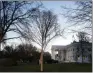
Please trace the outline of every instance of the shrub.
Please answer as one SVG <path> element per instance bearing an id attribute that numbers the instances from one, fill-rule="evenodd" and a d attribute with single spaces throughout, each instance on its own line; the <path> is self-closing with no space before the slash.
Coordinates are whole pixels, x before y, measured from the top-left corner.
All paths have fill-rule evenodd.
<path id="1" fill-rule="evenodd" d="M 10 58 L 2 58 L 4 59 L 0 59 L 0 66 L 12 66 L 17 65 L 17 62 L 13 60 Z"/>

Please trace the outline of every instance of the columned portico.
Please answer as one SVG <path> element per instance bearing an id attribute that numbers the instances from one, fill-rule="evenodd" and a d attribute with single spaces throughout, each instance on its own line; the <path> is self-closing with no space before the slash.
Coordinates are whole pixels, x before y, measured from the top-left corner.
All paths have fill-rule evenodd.
<path id="1" fill-rule="evenodd" d="M 51 51 L 52 53 L 52 59 L 57 60 L 60 62 L 64 62 L 66 60 L 65 56 L 66 58 L 66 53 L 64 51 L 64 46 L 62 47 L 61 45 L 58 49 L 58 47 L 52 47 Z M 59 55 L 56 55 L 57 54 Z"/>
<path id="2" fill-rule="evenodd" d="M 59 62 L 82 62 L 82 57 L 80 53 L 78 56 L 77 55 L 78 52 L 76 53 L 77 50 L 77 47 L 79 47 L 79 45 L 80 43 L 79 42 L 74 42 L 66 46 L 61 46 L 61 45 L 53 45 L 51 50 L 52 50 L 52 59 L 54 59 L 54 60 L 58 60 Z M 84 48 L 85 48 L 84 55 L 83 57 L 84 57 L 83 62 L 88 63 L 91 62 L 91 54 L 92 54 L 91 49 L 92 49 L 92 43 L 87 43 L 87 42 L 83 43 L 84 44 Z M 81 49 L 81 48 L 78 48 Z M 58 52 L 56 53 L 56 52 Z M 79 51 L 80 52 L 80 51 Z M 78 57 L 78 58 L 77 57 Z M 76 58 L 77 58 L 77 59 Z"/>

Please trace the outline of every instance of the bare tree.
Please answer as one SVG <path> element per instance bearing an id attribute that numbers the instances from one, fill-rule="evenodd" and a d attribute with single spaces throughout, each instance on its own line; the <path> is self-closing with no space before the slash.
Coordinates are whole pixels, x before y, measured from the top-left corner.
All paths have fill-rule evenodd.
<path id="1" fill-rule="evenodd" d="M 78 32 L 78 35 L 77 36 L 79 40 L 79 43 L 77 49 L 77 53 L 76 51 L 77 55 L 81 55 L 82 57 L 82 62 L 83 64 L 83 59 L 85 51 L 87 48 L 85 50 L 84 46 L 85 42 L 89 42 L 88 37 L 87 37 L 85 32 Z"/>
<path id="2" fill-rule="evenodd" d="M 92 36 L 92 32 L 91 34 L 92 30 L 91 32 L 92 24 L 92 1 L 74 1 L 75 5 L 72 7 L 61 6 L 63 10 L 61 11 L 63 11 L 62 14 L 63 17 L 67 18 L 67 24 L 69 21 L 71 25 L 69 25 L 67 29 L 69 28 L 71 29 L 68 30 L 67 31 L 67 32 L 70 31 L 73 33 L 74 32 L 79 32 L 83 30 L 84 32 L 86 29 L 86 33 L 91 36 Z M 76 26 L 80 26 L 80 28 L 74 29 L 71 28 L 75 27 Z"/>
<path id="3" fill-rule="evenodd" d="M 46 11 L 45 10 L 43 11 L 38 10 L 37 12 L 39 13 L 34 13 L 38 15 L 34 16 L 33 15 L 33 20 L 32 20 L 34 25 L 32 25 L 32 29 L 31 30 L 27 30 L 25 31 L 28 37 L 27 39 L 32 41 L 36 43 L 41 46 L 42 50 L 41 51 L 40 61 L 41 67 L 41 71 L 43 71 L 43 53 L 46 48 L 46 47 L 51 40 L 56 37 L 60 35 L 61 31 L 60 33 L 59 24 L 57 22 L 57 16 L 51 11 L 50 10 Z"/>
<path id="4" fill-rule="evenodd" d="M 86 24 L 85 27 L 86 28 L 92 28 L 92 1 L 76 1 L 75 4 L 76 4 L 76 8 L 69 8 L 62 6 L 62 9 L 65 9 L 65 14 L 64 12 L 63 16 L 67 17 L 68 21 L 72 22 L 72 24 L 73 22 L 75 26 L 76 24 L 79 25 L 80 24 L 81 25 Z"/>
<path id="5" fill-rule="evenodd" d="M 84 41 L 89 42 L 88 36 L 86 34 L 88 33 L 82 32 L 78 32 L 77 38 L 78 36 L 79 41 Z"/>
<path id="6" fill-rule="evenodd" d="M 34 1 L 0 1 L 0 43 L 4 41 L 4 40 L 16 38 L 19 38 L 20 36 L 19 37 L 7 38 L 3 38 L 7 33 L 8 32 L 12 31 L 16 32 L 20 34 L 21 32 L 21 36 L 25 36 L 23 35 L 22 35 L 21 31 L 25 29 L 28 29 L 30 26 L 30 20 L 29 20 L 34 11 L 36 11 L 36 9 L 38 9 L 42 4 L 37 2 L 36 5 Z M 34 8 L 33 6 L 34 4 Z"/>

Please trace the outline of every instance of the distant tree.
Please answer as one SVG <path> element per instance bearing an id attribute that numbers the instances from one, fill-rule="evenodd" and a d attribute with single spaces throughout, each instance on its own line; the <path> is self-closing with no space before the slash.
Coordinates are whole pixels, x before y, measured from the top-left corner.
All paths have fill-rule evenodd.
<path id="1" fill-rule="evenodd" d="M 41 53 L 37 51 L 33 51 L 32 54 L 32 60 L 34 63 L 38 63 L 39 65 L 40 54 Z"/>
<path id="2" fill-rule="evenodd" d="M 14 46 L 8 46 L 8 45 L 4 47 L 5 48 L 1 51 L 0 52 L 0 58 L 2 58 L 11 59 L 15 64 L 16 65 L 17 65 L 17 61 L 18 61 L 22 60 L 23 62 L 24 64 L 24 62 L 27 63 L 29 62 L 33 64 L 33 63 L 36 64 L 39 62 L 40 54 L 40 52 L 38 52 L 36 47 L 30 44 L 20 44 L 14 48 L 12 47 Z"/>
<path id="3" fill-rule="evenodd" d="M 89 40 L 87 38 L 89 37 L 87 37 L 85 32 L 78 32 L 78 35 L 77 36 L 79 40 L 79 43 L 77 49 L 76 56 L 78 58 L 77 56 L 80 56 L 81 54 L 82 58 L 82 64 L 83 62 L 84 53 L 87 53 L 84 51 L 88 48 L 84 48 L 84 45 L 85 43 L 90 44 Z"/>
<path id="4" fill-rule="evenodd" d="M 93 63 L 92 62 L 92 54 L 89 54 L 88 58 L 89 56 L 89 62 Z"/>
<path id="5" fill-rule="evenodd" d="M 77 47 L 76 50 L 76 52 L 74 56 L 74 59 L 77 63 L 78 60 L 79 54 L 79 47 Z"/>
<path id="6" fill-rule="evenodd" d="M 30 44 L 21 44 L 17 46 L 16 49 L 18 53 L 17 52 L 19 59 L 22 59 L 24 63 L 25 62 L 28 61 L 37 63 L 38 60 L 40 56 L 40 53 L 38 52 L 36 47 Z"/>
<path id="7" fill-rule="evenodd" d="M 26 61 L 29 53 L 27 51 L 27 45 L 23 44 L 21 44 L 16 47 L 19 59 L 22 59 L 24 63 L 25 60 Z"/>
<path id="8" fill-rule="evenodd" d="M 2 51 L 0 51 L 0 58 L 4 58 L 4 52 Z"/>
<path id="9" fill-rule="evenodd" d="M 5 57 L 11 57 L 11 56 L 13 52 L 13 47 L 11 46 L 5 46 L 3 50 L 5 54 Z"/>
<path id="10" fill-rule="evenodd" d="M 51 60 L 51 54 L 48 52 L 44 52 L 43 58 L 44 56 L 44 62 L 49 62 L 47 61 Z"/>
<path id="11" fill-rule="evenodd" d="M 84 41 L 89 42 L 89 37 L 88 37 L 86 32 L 78 32 L 77 38 L 78 36 L 79 41 Z"/>

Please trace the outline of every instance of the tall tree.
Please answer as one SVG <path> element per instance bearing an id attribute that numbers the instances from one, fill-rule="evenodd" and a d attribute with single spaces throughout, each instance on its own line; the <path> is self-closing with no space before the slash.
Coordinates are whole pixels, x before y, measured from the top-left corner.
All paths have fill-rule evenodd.
<path id="1" fill-rule="evenodd" d="M 32 41 L 36 43 L 41 46 L 42 50 L 41 51 L 40 61 L 41 67 L 41 71 L 43 71 L 43 53 L 46 48 L 46 47 L 51 40 L 56 37 L 60 35 L 61 31 L 60 33 L 59 24 L 57 22 L 57 16 L 51 11 L 50 10 L 46 11 L 45 10 L 43 11 L 38 10 L 37 12 L 39 13 L 34 13 L 38 15 L 34 16 L 33 15 L 33 20 L 32 20 L 34 25 L 31 26 L 33 27 L 30 32 L 30 30 L 28 31 L 27 29 L 26 33 L 28 36 L 28 38 L 27 39 Z"/>
<path id="2" fill-rule="evenodd" d="M 67 22 L 71 22 L 73 24 L 69 26 L 74 26 L 78 25 L 82 27 L 76 32 L 79 32 L 81 28 L 81 31 L 83 29 L 84 30 L 88 29 L 87 30 L 86 32 L 89 34 L 93 34 L 89 31 L 91 31 L 92 25 L 92 1 L 75 1 L 74 0 L 75 4 L 74 6 L 70 8 L 65 6 L 62 6 L 62 8 L 64 12 L 62 14 L 63 16 L 67 18 Z M 75 30 L 74 28 L 73 30 Z M 64 11 L 64 10 L 65 10 L 66 11 Z M 88 31 L 89 32 L 87 32 L 87 31 Z"/>
<path id="3" fill-rule="evenodd" d="M 11 39 L 13 38 L 9 38 L 3 39 L 3 38 L 7 33 L 8 32 L 12 31 L 16 32 L 20 34 L 21 32 L 21 37 L 22 36 L 24 36 L 23 32 L 22 34 L 21 31 L 25 29 L 28 29 L 30 27 L 30 23 L 31 23 L 29 19 L 30 19 L 30 18 L 34 11 L 35 13 L 36 9 L 37 9 L 43 4 L 36 2 L 36 5 L 34 1 L 0 1 L 0 43 L 4 41 L 4 40 Z M 20 38 L 18 37 L 12 37 L 15 38 Z"/>

